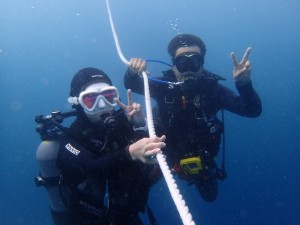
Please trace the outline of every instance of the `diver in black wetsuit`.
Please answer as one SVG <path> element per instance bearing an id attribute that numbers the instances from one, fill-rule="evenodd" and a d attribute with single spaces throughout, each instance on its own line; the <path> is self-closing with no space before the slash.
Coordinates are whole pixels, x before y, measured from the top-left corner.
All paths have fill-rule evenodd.
<path id="1" fill-rule="evenodd" d="M 118 91 L 112 84 L 110 79 L 103 71 L 93 68 L 84 68 L 75 75 L 72 81 L 69 101 L 76 110 L 76 118 L 69 128 L 62 128 L 62 131 L 55 140 L 45 141 L 39 147 L 37 155 L 41 170 L 41 176 L 37 178 L 37 183 L 46 187 L 50 200 L 50 207 L 55 225 L 139 225 L 143 224 L 138 215 L 139 212 L 144 212 L 148 196 L 148 192 L 154 178 L 153 173 L 158 168 L 153 157 L 164 147 L 165 136 L 148 138 L 145 120 L 139 104 L 132 102 L 130 90 L 128 94 L 128 105 L 124 105 L 119 99 Z M 113 109 L 118 104 L 121 109 L 117 110 Z"/>
<path id="2" fill-rule="evenodd" d="M 217 113 L 221 110 L 226 110 L 239 115 L 249 117 L 256 117 L 260 115 L 262 110 L 260 98 L 253 88 L 250 75 L 251 69 L 251 65 L 248 56 L 251 49 L 248 48 L 240 64 L 232 52 L 232 57 L 234 65 L 233 76 L 239 95 L 218 82 L 225 79 L 203 68 L 206 51 L 206 47 L 204 43 L 199 37 L 189 34 L 181 34 L 174 37 L 169 44 L 168 51 L 171 57 L 173 65 L 172 69 L 164 72 L 162 76 L 154 79 L 149 78 L 150 96 L 158 102 L 154 110 L 155 122 L 157 125 L 157 129 L 162 128 L 167 137 L 166 142 L 167 146 L 164 150 L 168 164 L 172 169 L 178 173 L 180 177 L 195 185 L 203 198 L 207 201 L 211 202 L 216 199 L 218 192 L 217 179 L 225 179 L 226 175 L 225 168 L 218 169 L 215 159 L 218 153 L 223 131 L 223 123 L 217 117 Z M 143 79 L 140 75 L 141 71 L 146 71 L 146 61 L 138 58 L 132 58 L 125 74 L 124 81 L 125 87 L 130 89 L 135 93 L 144 94 Z"/>

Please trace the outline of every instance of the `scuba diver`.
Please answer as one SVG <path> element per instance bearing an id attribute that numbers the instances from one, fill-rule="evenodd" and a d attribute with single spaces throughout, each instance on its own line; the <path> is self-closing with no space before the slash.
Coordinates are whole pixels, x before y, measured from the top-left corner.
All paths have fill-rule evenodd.
<path id="1" fill-rule="evenodd" d="M 165 136 L 148 138 L 147 125 L 140 104 L 132 102 L 131 91 L 128 91 L 128 105 L 123 104 L 119 99 L 119 94 L 117 88 L 113 86 L 109 77 L 101 70 L 94 68 L 84 68 L 77 72 L 72 80 L 69 101 L 75 110 L 67 113 L 55 112 L 48 116 L 41 115 L 36 117 L 37 129 L 43 140 L 38 149 L 36 155 L 40 168 L 40 176 L 36 177 L 36 185 L 45 187 L 49 196 L 51 213 L 55 225 L 143 225 L 138 213 L 145 211 L 149 189 L 155 179 L 155 175 L 158 167 L 155 157 L 165 145 Z M 66 117 L 75 116 L 75 121 L 71 123 L 70 127 L 65 127 L 61 124 Z M 118 104 L 121 109 L 114 109 Z"/>
<path id="2" fill-rule="evenodd" d="M 224 155 L 221 169 L 218 167 L 215 159 L 219 151 L 224 127 L 222 121 L 216 116 L 219 111 L 227 110 L 236 114 L 247 117 L 257 117 L 261 114 L 262 108 L 260 98 L 253 88 L 251 78 L 251 65 L 248 57 L 251 49 L 248 48 L 240 64 L 236 58 L 234 53 L 231 53 L 234 66 L 233 77 L 238 94 L 218 82 L 225 79 L 203 68 L 206 51 L 206 47 L 203 41 L 199 37 L 189 34 L 179 34 L 172 39 L 168 46 L 168 52 L 171 57 L 172 63 L 172 69 L 164 71 L 161 77 L 155 78 L 149 77 L 149 85 L 151 97 L 158 103 L 154 109 L 154 119 L 156 126 L 156 130 L 161 130 L 167 137 L 166 141 L 167 147 L 163 150 L 170 168 L 190 184 L 195 185 L 202 198 L 209 202 L 213 202 L 217 198 L 218 190 L 218 180 L 224 180 L 226 176 Z M 140 75 L 143 71 L 147 71 L 147 61 L 137 58 L 132 58 L 124 77 L 124 84 L 126 88 L 140 94 L 144 93 L 143 79 Z"/>

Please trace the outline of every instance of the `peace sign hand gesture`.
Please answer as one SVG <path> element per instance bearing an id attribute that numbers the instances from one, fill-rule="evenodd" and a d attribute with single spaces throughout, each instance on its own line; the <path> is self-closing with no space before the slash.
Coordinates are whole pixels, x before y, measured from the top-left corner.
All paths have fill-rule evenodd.
<path id="1" fill-rule="evenodd" d="M 240 63 L 238 62 L 234 52 L 231 52 L 231 56 L 233 61 L 234 66 L 233 75 L 234 81 L 240 83 L 247 83 L 251 81 L 251 64 L 249 60 L 248 61 L 248 57 L 251 51 L 251 47 L 248 47 Z"/>
<path id="2" fill-rule="evenodd" d="M 140 104 L 133 102 L 132 101 L 132 93 L 130 89 L 128 89 L 127 93 L 128 105 L 123 104 L 119 99 L 115 99 L 115 101 L 124 112 L 126 115 L 131 124 L 136 128 L 145 126 L 145 118 Z"/>

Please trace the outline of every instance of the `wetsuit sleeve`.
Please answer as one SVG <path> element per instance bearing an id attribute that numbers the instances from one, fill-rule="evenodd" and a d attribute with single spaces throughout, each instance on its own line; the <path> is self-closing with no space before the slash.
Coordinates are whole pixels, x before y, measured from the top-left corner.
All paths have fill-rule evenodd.
<path id="1" fill-rule="evenodd" d="M 262 106 L 261 101 L 259 96 L 254 89 L 252 85 L 252 82 L 250 82 L 246 84 L 242 84 L 236 83 L 236 87 L 239 93 L 239 95 L 234 92 L 228 88 L 222 85 L 219 85 L 219 93 L 221 101 L 220 102 L 221 108 L 242 116 L 253 117 L 257 117 L 261 114 L 262 110 Z"/>
<path id="2" fill-rule="evenodd" d="M 144 88 L 143 77 L 138 75 L 139 74 L 134 74 L 127 70 L 124 77 L 124 85 L 126 89 L 130 89 L 134 92 L 140 94 L 144 94 Z"/>
<path id="3" fill-rule="evenodd" d="M 138 93 L 139 94 L 144 95 L 144 81 L 143 77 L 137 74 L 134 74 L 127 70 L 124 77 L 124 85 L 126 89 L 131 89 L 134 93 Z M 164 94 L 167 90 L 168 89 L 168 85 L 167 83 L 163 81 L 162 77 L 155 77 L 155 80 L 151 79 L 148 79 L 148 81 L 150 92 L 151 98 L 155 100 L 161 99 L 165 94 Z"/>
<path id="4" fill-rule="evenodd" d="M 89 176 L 102 179 L 110 177 L 127 167 L 131 163 L 133 162 L 130 156 L 129 152 L 128 147 L 119 149 L 115 151 L 105 154 L 100 155 L 92 153 L 71 139 L 66 139 L 61 141 L 61 144 L 57 162 L 57 166 L 62 170 L 68 173 L 79 176 Z"/>

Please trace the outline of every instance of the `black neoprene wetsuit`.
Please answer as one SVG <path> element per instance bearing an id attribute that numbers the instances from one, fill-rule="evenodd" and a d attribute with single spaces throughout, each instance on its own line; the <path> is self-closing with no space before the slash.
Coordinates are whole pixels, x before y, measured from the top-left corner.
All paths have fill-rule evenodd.
<path id="1" fill-rule="evenodd" d="M 133 161 L 129 153 L 128 146 L 142 137 L 146 136 L 145 132 L 135 132 L 123 112 L 119 111 L 112 116 L 109 124 L 93 124 L 81 113 L 68 130 L 68 134 L 63 135 L 57 160 L 57 166 L 60 170 L 62 174 L 62 196 L 66 188 L 69 194 L 64 197 L 70 212 L 70 224 L 75 225 L 84 225 L 105 224 L 122 225 L 143 224 L 138 216 L 139 212 L 143 211 L 147 201 L 150 184 L 149 174 L 151 167 L 139 162 Z M 105 204 L 105 196 L 107 192 L 109 195 L 109 208 Z"/>
<path id="2" fill-rule="evenodd" d="M 197 79 L 193 80 L 188 87 L 181 84 L 176 84 L 177 80 L 172 70 L 163 72 L 163 76 L 153 79 L 149 79 L 150 96 L 158 103 L 153 110 L 154 118 L 158 132 L 162 131 L 166 136 L 166 142 L 167 146 L 164 150 L 164 154 L 166 154 L 168 163 L 171 168 L 179 164 L 181 159 L 197 156 L 201 156 L 203 162 L 209 167 L 216 167 L 214 159 L 218 152 L 221 141 L 221 137 L 223 130 L 223 124 L 217 117 L 217 112 L 223 109 L 242 116 L 251 117 L 256 117 L 260 115 L 262 108 L 260 99 L 253 87 L 251 82 L 245 84 L 235 83 L 239 94 L 220 84 L 218 80 L 224 80 L 223 78 L 208 71 L 204 70 L 202 75 Z M 130 89 L 135 93 L 144 94 L 143 78 L 127 70 L 125 74 L 124 81 L 125 88 Z M 214 200 L 215 196 L 210 199 Z"/>

